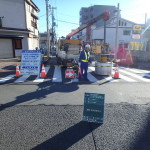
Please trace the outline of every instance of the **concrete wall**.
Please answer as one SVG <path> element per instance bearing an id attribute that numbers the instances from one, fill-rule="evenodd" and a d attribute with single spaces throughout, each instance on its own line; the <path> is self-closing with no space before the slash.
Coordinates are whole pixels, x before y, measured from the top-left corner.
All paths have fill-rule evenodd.
<path id="1" fill-rule="evenodd" d="M 29 50 L 35 50 L 36 47 L 40 48 L 39 47 L 39 42 L 37 38 L 28 38 L 29 48 Z"/>
<path id="2" fill-rule="evenodd" d="M 1 18 L 3 15 L 4 17 L 2 20 L 2 25 L 3 27 L 16 28 L 26 29 L 25 13 L 24 9 L 25 11 L 24 0 L 0 0 L 0 14 Z"/>

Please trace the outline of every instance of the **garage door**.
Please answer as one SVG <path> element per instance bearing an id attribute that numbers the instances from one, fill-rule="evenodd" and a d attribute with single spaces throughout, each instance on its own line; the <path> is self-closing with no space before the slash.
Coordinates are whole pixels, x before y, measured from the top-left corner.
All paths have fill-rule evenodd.
<path id="1" fill-rule="evenodd" d="M 13 57 L 13 53 L 12 40 L 10 39 L 0 39 L 0 58 L 12 58 Z"/>

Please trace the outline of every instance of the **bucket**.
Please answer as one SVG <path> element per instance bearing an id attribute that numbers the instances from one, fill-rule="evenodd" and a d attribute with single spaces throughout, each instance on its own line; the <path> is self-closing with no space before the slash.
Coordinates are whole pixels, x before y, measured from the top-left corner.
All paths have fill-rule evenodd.
<path id="1" fill-rule="evenodd" d="M 95 73 L 99 75 L 111 75 L 112 73 L 112 69 L 113 63 L 111 62 L 104 63 L 96 62 L 95 65 Z"/>

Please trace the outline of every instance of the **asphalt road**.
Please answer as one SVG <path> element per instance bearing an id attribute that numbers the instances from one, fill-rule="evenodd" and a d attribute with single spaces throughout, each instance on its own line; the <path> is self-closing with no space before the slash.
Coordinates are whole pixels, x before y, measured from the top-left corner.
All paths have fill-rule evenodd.
<path id="1" fill-rule="evenodd" d="M 136 83 L 115 83 L 105 82 L 101 84 L 71 83 L 63 84 L 65 83 L 52 83 L 48 81 L 39 84 L 28 81 L 22 83 L 14 84 L 11 83 L 0 85 L 0 149 L 3 150 L 77 150 L 150 150 L 150 93 L 149 95 L 150 84 L 142 82 Z M 91 123 L 82 121 L 84 92 L 105 94 L 104 124 Z"/>
<path id="2" fill-rule="evenodd" d="M 62 106 L 46 106 L 42 105 L 32 106 L 15 106 L 8 108 L 4 109 L 0 114 L 0 149 L 5 150 L 66 150 L 66 149 L 73 150 L 150 150 L 150 105 L 121 104 L 105 104 L 105 117 L 104 124 L 100 124 L 84 122 L 82 120 L 83 106 L 68 106 L 70 105 Z"/>

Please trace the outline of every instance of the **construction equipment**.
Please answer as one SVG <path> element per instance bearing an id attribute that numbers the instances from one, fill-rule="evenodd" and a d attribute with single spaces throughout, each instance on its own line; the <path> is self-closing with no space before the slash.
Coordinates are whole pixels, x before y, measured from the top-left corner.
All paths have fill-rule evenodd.
<path id="1" fill-rule="evenodd" d="M 109 19 L 109 13 L 110 12 L 106 11 L 105 12 L 98 16 L 92 19 L 92 20 L 85 24 L 81 26 L 74 30 L 65 37 L 67 38 L 61 38 L 58 42 L 58 50 L 57 52 L 58 64 L 61 64 L 65 66 L 68 66 L 69 63 L 69 66 L 72 66 L 72 64 L 77 64 L 81 46 L 82 45 L 82 41 L 80 40 L 72 40 L 71 37 L 76 34 L 83 30 L 84 29 L 90 26 L 98 21 L 102 19 L 105 21 Z"/>

